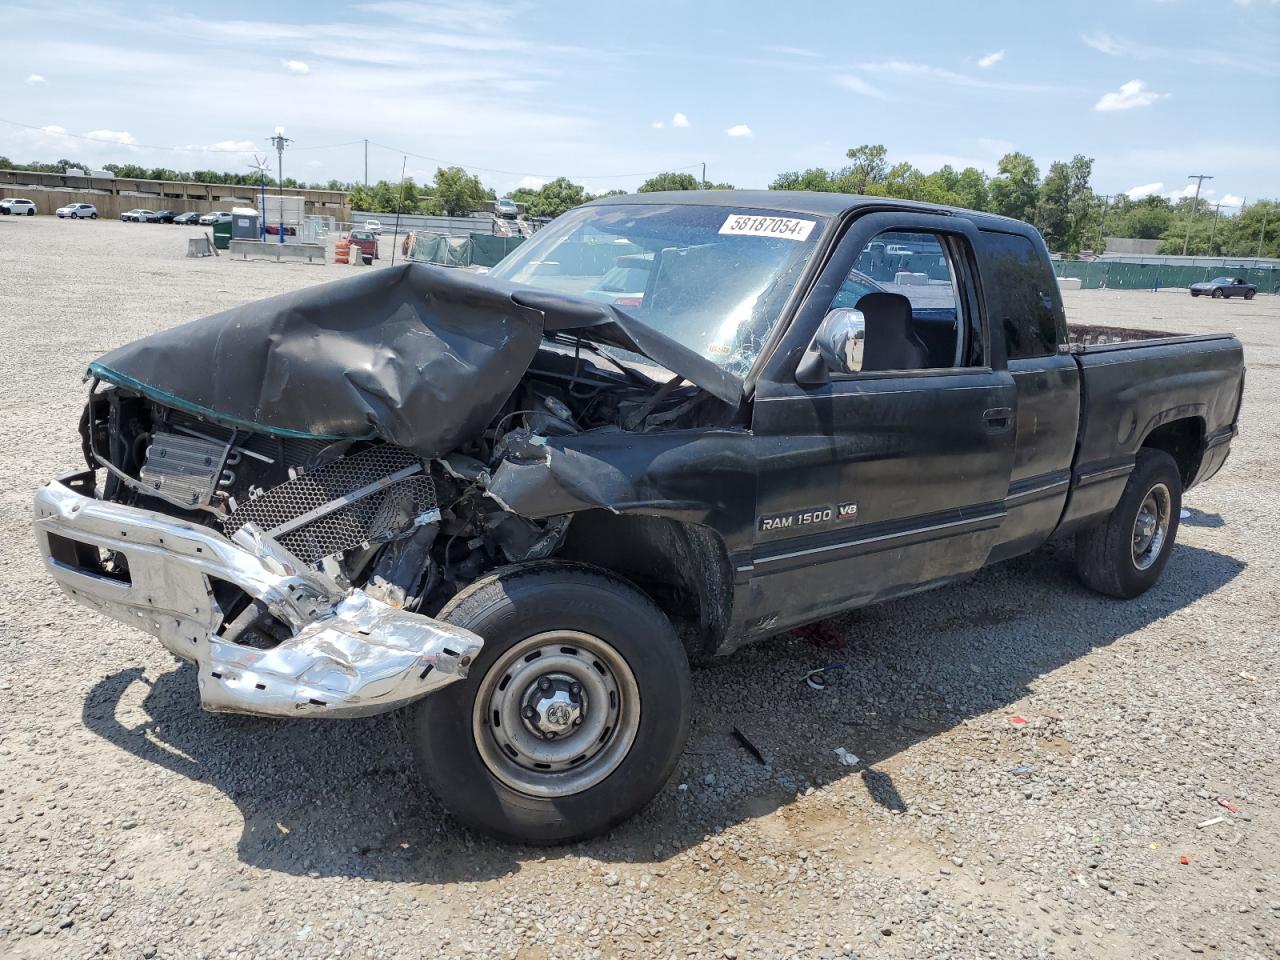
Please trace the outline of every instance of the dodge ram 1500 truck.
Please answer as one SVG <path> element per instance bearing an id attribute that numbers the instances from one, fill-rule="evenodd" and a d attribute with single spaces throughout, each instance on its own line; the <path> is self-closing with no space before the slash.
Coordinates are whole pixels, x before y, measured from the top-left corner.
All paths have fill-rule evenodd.
<path id="1" fill-rule="evenodd" d="M 123 346 L 93 362 L 80 430 L 87 469 L 42 486 L 35 495 L 34 526 L 49 572 L 72 598 L 157 637 L 168 650 L 192 662 L 204 708 L 279 717 L 349 717 L 413 706 L 411 732 L 424 781 L 464 822 L 501 837 L 548 843 L 599 833 L 643 806 L 671 776 L 689 734 L 692 661 L 863 605 L 950 583 L 1061 534 L 1074 534 L 1080 576 L 1089 587 L 1127 599 L 1155 584 L 1174 546 L 1183 491 L 1220 470 L 1236 430 L 1244 379 L 1241 344 L 1233 337 L 1143 334 L 1121 329 L 1069 329 L 1044 242 L 1027 224 L 969 211 L 834 194 L 722 191 L 611 197 L 570 211 L 537 233 L 485 276 L 411 263 L 249 304 Z M 631 273 L 612 300 L 602 279 L 623 264 Z"/>

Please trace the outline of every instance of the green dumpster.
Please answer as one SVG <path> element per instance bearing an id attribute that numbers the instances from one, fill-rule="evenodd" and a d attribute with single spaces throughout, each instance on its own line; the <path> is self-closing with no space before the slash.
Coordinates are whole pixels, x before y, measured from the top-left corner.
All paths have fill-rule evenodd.
<path id="1" fill-rule="evenodd" d="M 217 249 L 228 250 L 232 236 L 232 220 L 228 219 L 224 222 L 215 222 L 213 225 L 213 235 L 214 245 Z"/>

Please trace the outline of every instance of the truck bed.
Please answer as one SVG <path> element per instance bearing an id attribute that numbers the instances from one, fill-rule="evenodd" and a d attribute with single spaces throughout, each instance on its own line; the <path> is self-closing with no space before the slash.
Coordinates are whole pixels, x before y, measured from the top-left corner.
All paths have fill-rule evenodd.
<path id="1" fill-rule="evenodd" d="M 1187 488 L 1210 477 L 1221 465 L 1234 432 L 1244 377 L 1243 354 L 1240 342 L 1230 334 L 1184 336 L 1172 333 L 1103 326 L 1069 326 L 1070 350 L 1081 372 L 1081 414 L 1072 494 L 1062 526 L 1069 528 L 1106 514 L 1117 502 L 1141 446 L 1165 427 L 1156 445 L 1181 445 L 1202 451 L 1199 461 L 1183 480 Z"/>

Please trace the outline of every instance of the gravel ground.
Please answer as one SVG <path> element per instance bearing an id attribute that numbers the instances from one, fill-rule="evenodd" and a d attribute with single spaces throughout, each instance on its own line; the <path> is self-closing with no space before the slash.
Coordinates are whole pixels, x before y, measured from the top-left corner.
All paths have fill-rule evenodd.
<path id="1" fill-rule="evenodd" d="M 1160 584 L 1138 601 L 1118 602 L 1089 593 L 1074 580 L 1068 543 L 987 570 L 964 584 L 881 606 L 760 645 L 695 673 L 695 733 L 674 781 L 646 811 L 604 839 L 548 851 L 500 845 L 459 829 L 414 778 L 400 720 L 281 722 L 201 713 L 191 668 L 177 665 L 155 642 L 64 600 L 41 570 L 28 525 L 33 486 L 80 463 L 75 427 L 84 396 L 79 374 L 98 353 L 162 327 L 267 294 L 346 275 L 360 268 L 184 259 L 184 227 L 0 219 L 0 319 L 4 322 L 0 571 L 8 588 L 0 597 L 0 950 L 2 957 L 826 957 L 1275 957 L 1280 954 L 1280 657 L 1275 646 L 1280 528 L 1275 507 L 1280 464 L 1280 299 L 1193 301 L 1184 293 L 1068 292 L 1072 319 L 1201 332 L 1232 329 L 1244 340 L 1250 371 L 1241 435 L 1220 477 L 1190 494 L 1178 545 Z M 800 676 L 835 659 L 848 665 L 823 692 L 808 688 Z M 761 764 L 732 735 L 735 726 L 762 752 Z M 862 758 L 855 768 L 838 761 L 838 746 Z"/>

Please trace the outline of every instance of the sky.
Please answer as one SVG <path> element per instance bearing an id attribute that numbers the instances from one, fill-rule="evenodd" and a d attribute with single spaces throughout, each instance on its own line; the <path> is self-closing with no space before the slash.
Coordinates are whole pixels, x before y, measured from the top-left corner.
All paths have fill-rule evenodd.
<path id="1" fill-rule="evenodd" d="M 891 161 L 908 161 L 925 170 L 973 165 L 993 174 L 1001 154 L 1027 152 L 1042 166 L 1081 153 L 1094 159 L 1094 189 L 1101 193 L 1184 195 L 1190 174 L 1210 174 L 1202 195 L 1229 206 L 1261 197 L 1280 198 L 1280 0 L 1109 0 L 1105 2 L 829 2 L 743 0 L 494 2 L 490 0 L 165 3 L 66 0 L 57 4 L 0 1 L 0 19 L 10 40 L 0 61 L 0 153 L 16 161 L 73 159 L 96 167 L 111 161 L 184 169 L 247 170 L 278 126 L 292 141 L 284 156 L 284 175 L 310 181 L 363 180 L 366 137 L 369 182 L 409 175 L 426 182 L 440 163 L 464 165 L 501 193 L 566 174 L 594 192 L 634 188 L 655 171 L 681 170 L 742 187 L 765 187 L 780 170 L 842 166 L 846 149 L 862 143 L 884 143 Z"/>

